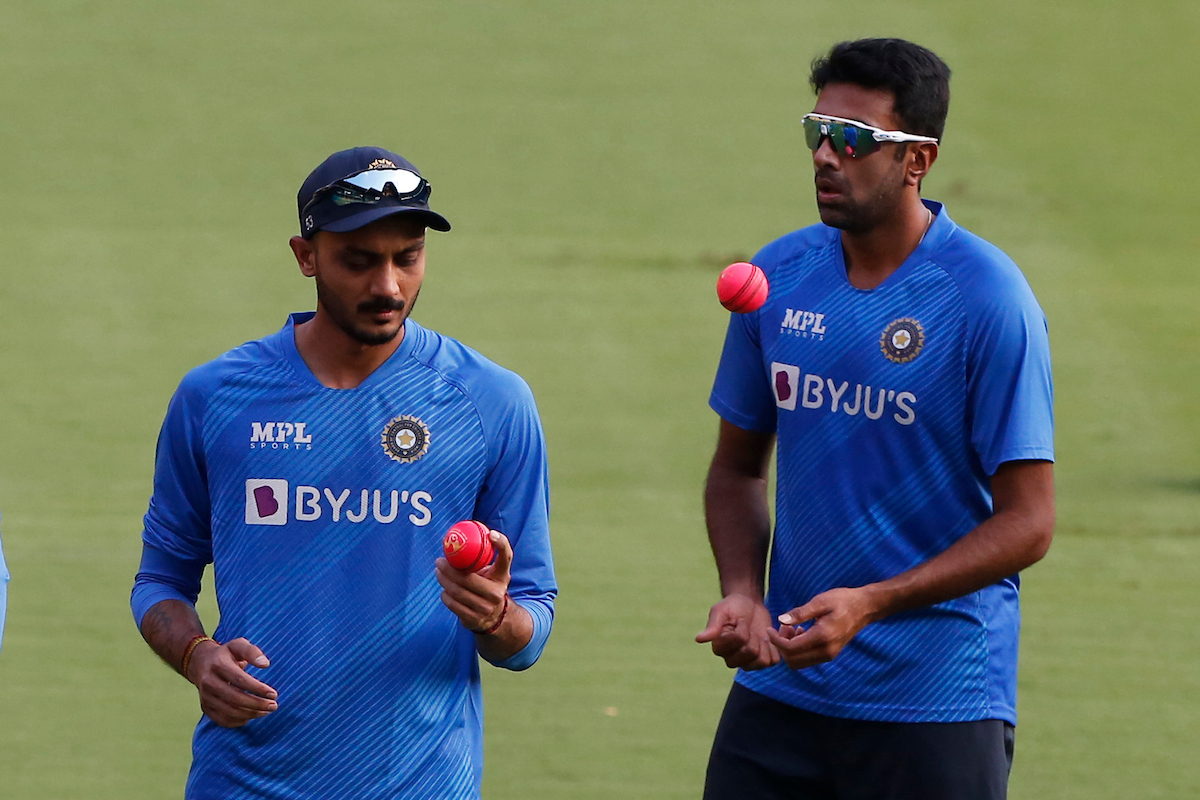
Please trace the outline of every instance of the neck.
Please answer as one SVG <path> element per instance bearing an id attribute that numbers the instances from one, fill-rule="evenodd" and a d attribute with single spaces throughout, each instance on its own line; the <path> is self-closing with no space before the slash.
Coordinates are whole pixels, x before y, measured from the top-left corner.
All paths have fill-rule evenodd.
<path id="1" fill-rule="evenodd" d="M 379 345 L 363 344 L 343 331 L 319 304 L 315 316 L 310 320 L 294 327 L 295 341 L 299 354 L 318 381 L 329 389 L 352 389 L 357 387 L 390 357 L 402 343 L 405 331 L 402 326 L 396 337 L 389 342 Z"/>
<path id="2" fill-rule="evenodd" d="M 867 231 L 857 232 L 842 231 L 841 237 L 846 263 L 848 281 L 857 289 L 873 289 L 887 279 L 917 247 L 931 224 L 931 214 L 921 201 L 919 195 L 914 193 L 904 200 L 896 214 L 881 224 Z"/>

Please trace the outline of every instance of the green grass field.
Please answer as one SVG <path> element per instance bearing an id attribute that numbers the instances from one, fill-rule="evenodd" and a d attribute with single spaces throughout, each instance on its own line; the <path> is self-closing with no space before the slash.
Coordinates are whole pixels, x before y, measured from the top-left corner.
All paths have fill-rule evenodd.
<path id="1" fill-rule="evenodd" d="M 407 154 L 433 179 L 435 205 L 456 224 L 452 234 L 431 236 L 428 276 L 417 318 L 523 373 L 539 398 L 551 450 L 555 547 L 562 591 L 555 634 L 539 666 L 524 675 L 487 673 L 487 798 L 695 798 L 730 673 L 692 640 L 717 592 L 698 497 L 717 422 L 705 404 L 726 318 L 712 294 L 719 267 L 815 217 L 809 166 L 797 120 L 813 102 L 805 84 L 809 59 L 843 37 L 901 35 L 935 48 L 956 71 L 946 142 L 925 194 L 945 201 L 956 220 L 1006 249 L 1024 269 L 1050 318 L 1057 381 L 1060 529 L 1048 559 L 1026 573 L 1019 733 L 1011 796 L 1023 800 L 1200 797 L 1200 610 L 1200 334 L 1196 324 L 1200 149 L 1189 140 L 1200 121 L 1195 61 L 1200 5 L 1162 0 L 1137 3 L 787 2 L 283 2 L 178 4 L 52 0 L 0 4 L 0 513 L 12 580 L 0 675 L 0 795 L 7 799 L 180 797 L 197 710 L 194 693 L 144 647 L 127 612 L 158 427 L 169 396 L 186 369 L 278 328 L 289 311 L 312 307 L 312 287 L 298 275 L 288 249 L 298 183 L 331 150 L 375 142 Z"/>

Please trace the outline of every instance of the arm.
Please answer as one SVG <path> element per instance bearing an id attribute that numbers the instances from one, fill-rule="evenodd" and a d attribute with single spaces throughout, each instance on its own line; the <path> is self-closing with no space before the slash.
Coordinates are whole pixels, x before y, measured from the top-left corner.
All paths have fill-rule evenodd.
<path id="1" fill-rule="evenodd" d="M 205 411 L 205 380 L 200 370 L 191 372 L 171 400 L 160 434 L 155 461 L 154 490 L 144 522 L 142 559 L 131 596 L 134 619 L 145 641 L 170 667 L 183 674 L 183 659 L 194 638 L 206 635 L 195 608 L 205 566 L 212 561 L 210 520 L 211 514 L 201 426 Z M 202 711 L 220 726 L 237 727 L 276 708 L 276 692 L 244 672 L 247 665 L 269 666 L 266 656 L 243 638 L 221 645 L 208 639 L 194 645 L 185 677 L 197 686 Z"/>
<path id="2" fill-rule="evenodd" d="M 994 514 L 940 554 L 891 579 L 861 587 L 832 589 L 779 617 L 783 627 L 768 634 L 790 668 L 797 669 L 832 660 L 864 626 L 900 612 L 949 600 L 980 590 L 1039 561 L 1049 550 L 1055 519 L 1052 463 L 1045 461 L 1012 461 L 1001 464 L 991 481 Z M 807 629 L 797 627 L 806 622 L 813 622 Z"/>
<path id="3" fill-rule="evenodd" d="M 5 563 L 2 548 L 0 548 L 0 646 L 2 646 L 4 628 L 6 613 L 7 584 L 9 580 L 10 576 Z"/>
<path id="4" fill-rule="evenodd" d="M 476 500 L 473 518 L 487 525 L 497 554 L 495 563 L 474 574 L 458 572 L 441 559 L 436 561 L 436 576 L 443 589 L 442 602 L 474 633 L 478 653 L 494 666 L 519 672 L 533 665 L 541 655 L 552 629 L 556 588 L 549 532 L 549 475 L 544 436 L 532 391 L 515 373 L 501 371 L 472 386 L 488 443 L 491 465 Z"/>
<path id="5" fill-rule="evenodd" d="M 770 541 L 770 522 L 767 495 L 768 468 L 774 441 L 774 435 L 744 430 L 722 419 L 717 448 L 709 471 L 705 489 L 706 520 L 710 542 L 717 565 L 723 599 L 711 608 L 706 629 L 696 636 L 696 642 L 711 643 L 714 654 L 724 659 L 727 666 L 753 670 L 773 665 L 779 661 L 779 653 L 767 636 L 773 624 L 763 601 L 767 555 Z"/>
<path id="6" fill-rule="evenodd" d="M 202 711 L 216 723 L 225 727 L 236 727 L 276 709 L 278 696 L 273 689 L 244 672 L 249 663 L 264 668 L 270 664 L 262 652 L 245 639 L 235 639 L 221 646 L 210 639 L 194 645 L 185 675 L 182 661 L 196 637 L 206 635 L 194 605 L 199 590 L 204 566 L 204 561 L 180 559 L 145 543 L 142 561 L 131 599 L 140 632 L 153 651 L 166 663 L 197 687 Z"/>

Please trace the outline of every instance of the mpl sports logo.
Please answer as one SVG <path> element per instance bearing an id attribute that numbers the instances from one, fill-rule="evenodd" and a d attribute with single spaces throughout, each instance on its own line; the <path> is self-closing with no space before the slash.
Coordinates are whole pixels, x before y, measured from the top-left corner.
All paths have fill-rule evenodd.
<path id="1" fill-rule="evenodd" d="M 826 330 L 824 323 L 825 314 L 787 308 L 781 326 L 781 334 L 823 340 Z"/>
<path id="2" fill-rule="evenodd" d="M 312 450 L 312 434 L 305 432 L 309 424 L 302 422 L 251 422 L 250 449 L 299 450 Z"/>
<path id="3" fill-rule="evenodd" d="M 914 393 L 856 384 L 853 393 L 853 403 L 850 402 L 850 381 L 837 382 L 833 379 L 813 374 L 803 374 L 799 367 L 774 361 L 771 365 L 771 379 L 777 407 L 793 412 L 798 408 L 816 410 L 827 408 L 829 412 L 856 416 L 861 412 L 867 419 L 878 420 L 890 409 L 894 409 L 890 416 L 897 423 L 907 426 L 915 423 L 916 413 L 913 407 L 917 400 Z"/>
<path id="4" fill-rule="evenodd" d="M 382 525 L 405 519 L 415 527 L 424 527 L 432 521 L 431 505 L 434 497 L 427 491 L 364 489 L 355 492 L 349 488 L 334 489 L 303 485 L 296 485 L 293 491 L 289 491 L 289 482 L 284 479 L 247 479 L 245 486 L 245 521 L 247 525 L 264 525 L 281 526 L 289 523 L 289 511 L 294 511 L 294 522 L 313 522 L 327 518 L 335 522 L 361 523 L 370 518 Z M 401 516 L 406 507 L 411 510 L 407 515 Z"/>

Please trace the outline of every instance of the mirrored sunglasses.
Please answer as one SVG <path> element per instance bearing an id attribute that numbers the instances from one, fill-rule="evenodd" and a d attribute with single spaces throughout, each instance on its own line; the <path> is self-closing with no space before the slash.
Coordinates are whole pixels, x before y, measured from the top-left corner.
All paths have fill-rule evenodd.
<path id="1" fill-rule="evenodd" d="M 827 137 L 838 154 L 855 158 L 867 156 L 879 149 L 883 142 L 923 142 L 938 143 L 937 138 L 881 129 L 854 120 L 811 113 L 801 119 L 808 147 L 815 152 Z"/>
<path id="2" fill-rule="evenodd" d="M 356 203 L 375 203 L 385 198 L 401 200 L 415 200 L 418 204 L 427 202 L 431 189 L 429 182 L 414 172 L 402 169 L 374 169 L 359 172 L 317 190 L 302 212 L 302 217 L 316 203 L 327 197 L 335 204 L 341 206 Z"/>

